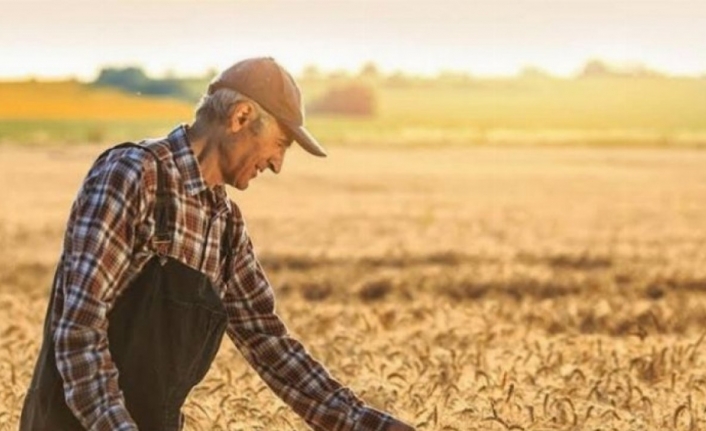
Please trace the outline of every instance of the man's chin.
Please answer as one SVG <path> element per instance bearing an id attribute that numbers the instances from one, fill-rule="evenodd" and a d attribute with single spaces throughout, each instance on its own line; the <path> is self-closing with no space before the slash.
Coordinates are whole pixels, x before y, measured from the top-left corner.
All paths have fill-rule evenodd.
<path id="1" fill-rule="evenodd" d="M 234 183 L 233 186 L 238 190 L 243 191 L 247 189 L 249 185 L 249 181 L 247 181 L 243 184 L 239 182 Z"/>

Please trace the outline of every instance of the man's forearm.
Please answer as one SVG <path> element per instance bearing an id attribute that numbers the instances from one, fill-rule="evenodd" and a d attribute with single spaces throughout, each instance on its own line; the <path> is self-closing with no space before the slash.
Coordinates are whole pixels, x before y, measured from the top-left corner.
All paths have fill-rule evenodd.
<path id="1" fill-rule="evenodd" d="M 55 343 L 57 367 L 64 383 L 64 393 L 67 406 L 83 426 L 90 431 L 127 431 L 138 430 L 125 406 L 124 400 L 118 387 L 118 372 L 110 359 L 107 347 L 107 336 L 100 330 L 60 321 L 55 338 Z"/>
<path id="2" fill-rule="evenodd" d="M 384 431 L 393 420 L 390 416 L 365 405 L 351 390 L 343 386 L 329 375 L 325 368 L 310 356 L 297 341 L 286 336 L 275 341 L 257 343 L 262 348 L 248 348 L 236 338 L 235 342 L 247 360 L 273 392 L 285 402 L 315 430 L 338 431 Z M 276 354 L 264 346 L 278 344 L 278 354 Z M 290 359 L 277 360 L 277 357 Z M 279 349 L 287 349 L 287 353 Z"/>
<path id="3" fill-rule="evenodd" d="M 315 430 L 338 431 L 384 431 L 392 421 L 391 416 L 367 406 L 348 389 L 331 377 L 326 369 L 313 358 L 309 354 L 299 342 L 289 336 L 286 326 L 275 312 L 275 303 L 273 290 L 254 254 L 252 243 L 243 225 L 235 239 L 233 246 L 237 253 L 229 270 L 232 275 L 228 284 L 224 300 L 229 321 L 228 334 L 246 359 L 271 389 Z"/>
<path id="4" fill-rule="evenodd" d="M 392 418 L 365 405 L 350 390 L 331 377 L 327 370 L 311 356 L 298 341 L 290 337 L 284 324 L 274 312 L 274 298 L 270 287 L 263 277 L 252 293 L 248 301 L 239 300 L 231 289 L 226 295 L 225 302 L 229 317 L 228 334 L 246 359 L 270 388 L 313 428 L 331 431 L 345 431 L 352 430 L 383 431 Z"/>

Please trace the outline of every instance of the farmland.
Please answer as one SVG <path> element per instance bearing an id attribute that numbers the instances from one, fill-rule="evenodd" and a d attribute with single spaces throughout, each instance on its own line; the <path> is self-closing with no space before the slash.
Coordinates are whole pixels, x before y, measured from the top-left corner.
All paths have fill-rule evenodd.
<path id="1" fill-rule="evenodd" d="M 391 412 L 425 430 L 706 430 L 706 350 L 705 341 L 706 302 L 706 153 L 695 149 L 570 147 L 511 148 L 446 146 L 442 148 L 385 146 L 360 148 L 333 145 L 329 159 L 316 160 L 294 147 L 281 175 L 258 178 L 245 193 L 228 190 L 244 211 L 257 251 L 277 293 L 279 313 L 296 336 L 339 378 L 374 406 Z M 0 430 L 16 430 L 20 407 L 39 346 L 48 291 L 68 210 L 83 175 L 102 147 L 84 145 L 37 147 L 0 145 L 0 378 Z M 205 380 L 193 391 L 186 406 L 187 430 L 304 430 L 305 425 L 272 395 L 227 340 Z"/>
<path id="2" fill-rule="evenodd" d="M 606 77 L 564 79 L 545 77 L 408 79 L 400 81 L 390 78 L 365 79 L 336 78 L 303 79 L 301 83 L 306 102 L 313 102 L 332 87 L 358 82 L 370 87 L 375 95 L 375 112 L 372 116 L 350 117 L 320 113 L 309 116 L 308 122 L 313 132 L 323 141 L 350 146 L 421 146 L 538 145 L 658 146 L 703 147 L 706 143 L 706 78 Z M 155 136 L 166 132 L 176 122 L 191 121 L 194 102 L 164 97 L 154 97 L 72 81 L 56 82 L 0 82 L 0 111 L 0 143 L 61 145 L 91 142 L 104 144 L 141 136 Z M 189 84 L 203 91 L 206 81 Z"/>

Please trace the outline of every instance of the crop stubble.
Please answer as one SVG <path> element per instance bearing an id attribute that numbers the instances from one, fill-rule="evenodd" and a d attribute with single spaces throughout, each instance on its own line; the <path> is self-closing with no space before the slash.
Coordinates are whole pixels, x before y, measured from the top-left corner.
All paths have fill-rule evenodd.
<path id="1" fill-rule="evenodd" d="M 375 406 L 392 411 L 424 430 L 667 429 L 706 429 L 706 367 L 703 338 L 706 315 L 706 152 L 682 150 L 440 148 L 436 149 L 334 149 L 328 161 L 309 158 L 295 148 L 279 179 L 269 175 L 257 180 L 245 194 L 229 191 L 245 212 L 256 247 L 277 292 L 279 311 L 293 333 L 337 376 Z M 98 147 L 27 149 L 0 146 L 0 341 L 0 430 L 16 429 L 20 407 L 38 349 L 47 294 L 69 205 Z M 188 430 L 306 429 L 302 422 L 269 392 L 226 340 L 206 380 L 194 390 L 185 409 Z"/>

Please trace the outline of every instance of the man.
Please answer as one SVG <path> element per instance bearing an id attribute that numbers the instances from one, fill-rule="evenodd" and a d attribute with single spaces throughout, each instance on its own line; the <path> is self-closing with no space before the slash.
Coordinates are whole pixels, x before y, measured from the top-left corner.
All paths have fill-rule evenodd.
<path id="1" fill-rule="evenodd" d="M 274 311 L 273 291 L 255 256 L 239 209 L 225 194 L 225 183 L 245 191 L 250 181 L 267 168 L 278 174 L 292 139 L 313 155 L 326 156 L 325 151 L 304 127 L 300 92 L 291 76 L 271 58 L 257 58 L 239 62 L 214 79 L 196 111 L 194 124 L 177 128 L 164 139 L 117 146 L 100 156 L 91 168 L 72 207 L 46 317 L 43 343 L 22 413 L 20 430 L 162 431 L 182 429 L 181 408 L 191 388 L 203 378 L 216 354 L 222 335 L 226 333 L 269 387 L 315 430 L 412 430 L 409 426 L 363 404 L 348 388 L 342 386 L 295 341 Z"/>

